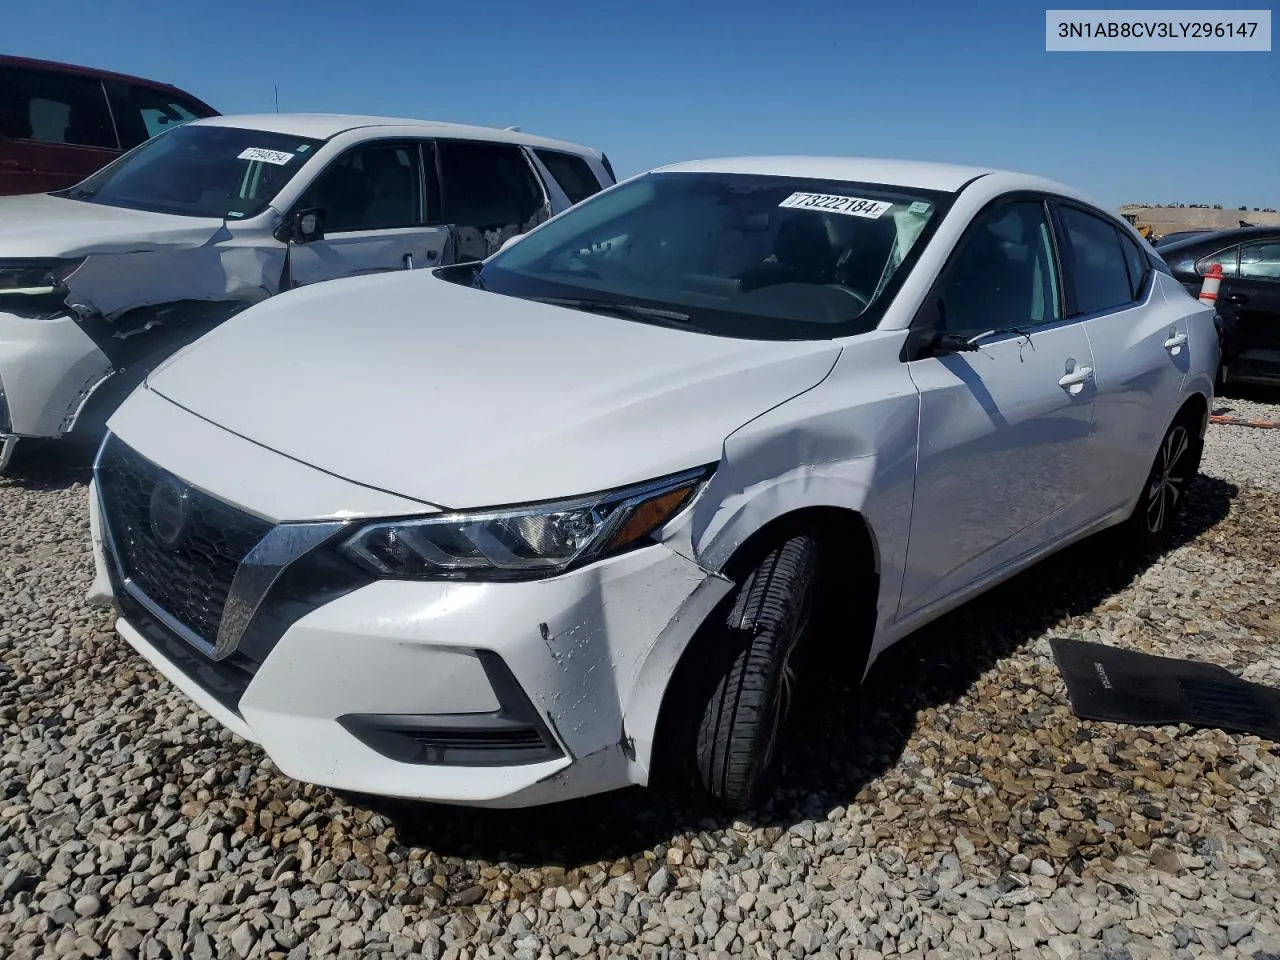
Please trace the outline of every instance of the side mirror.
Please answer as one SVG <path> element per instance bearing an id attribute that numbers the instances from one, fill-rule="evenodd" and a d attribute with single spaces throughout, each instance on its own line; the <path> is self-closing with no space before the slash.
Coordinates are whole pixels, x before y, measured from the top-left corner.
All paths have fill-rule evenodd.
<path id="1" fill-rule="evenodd" d="M 935 296 L 926 301 L 910 331 L 904 347 L 904 357 L 911 360 L 943 357 L 957 353 L 978 351 L 982 340 L 994 331 L 985 332 L 974 337 L 967 337 L 946 333 L 946 305 L 941 296 Z"/>
<path id="2" fill-rule="evenodd" d="M 324 211 L 318 207 L 295 211 L 289 224 L 288 237 L 291 243 L 304 244 L 324 239 Z"/>

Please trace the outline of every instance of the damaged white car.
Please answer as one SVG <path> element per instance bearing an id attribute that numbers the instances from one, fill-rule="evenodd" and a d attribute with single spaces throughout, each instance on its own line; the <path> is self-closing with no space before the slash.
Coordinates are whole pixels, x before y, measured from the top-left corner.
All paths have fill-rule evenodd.
<path id="1" fill-rule="evenodd" d="M 862 673 L 903 635 L 1068 543 L 1114 525 L 1145 546 L 1164 533 L 1198 465 L 1218 356 L 1213 314 L 1189 296 L 1129 225 L 1058 183 L 990 170 L 884 161 L 766 158 L 680 164 L 622 182 L 541 226 L 482 264 L 328 284 L 255 306 L 162 367 L 117 410 L 98 456 L 90 501 L 99 597 L 115 597 L 120 633 L 198 704 L 297 779 L 365 792 L 479 805 L 529 805 L 680 775 L 734 809 L 754 805 L 768 790 L 804 650 Z"/>
<path id="2" fill-rule="evenodd" d="M 96 447 L 106 417 L 156 364 L 242 309 L 290 288 L 338 278 L 484 258 L 510 239 L 615 181 L 607 157 L 593 149 L 510 131 L 394 118 L 274 114 L 210 118 L 180 126 L 142 145 L 73 188 L 55 193 L 0 198 L 0 470 L 7 464 L 19 438 L 82 439 Z"/>

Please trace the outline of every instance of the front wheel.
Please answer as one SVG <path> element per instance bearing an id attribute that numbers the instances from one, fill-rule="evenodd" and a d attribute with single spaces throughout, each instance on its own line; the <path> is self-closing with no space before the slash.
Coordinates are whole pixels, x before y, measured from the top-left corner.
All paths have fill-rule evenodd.
<path id="1" fill-rule="evenodd" d="M 696 739 L 696 766 L 702 786 L 716 800 L 736 812 L 756 806 L 771 785 L 777 764 L 778 748 L 792 700 L 795 681 L 792 656 L 805 636 L 817 593 L 818 547 L 815 537 L 803 533 L 773 548 L 742 582 L 723 630 L 725 665 L 710 696 L 702 708 Z"/>

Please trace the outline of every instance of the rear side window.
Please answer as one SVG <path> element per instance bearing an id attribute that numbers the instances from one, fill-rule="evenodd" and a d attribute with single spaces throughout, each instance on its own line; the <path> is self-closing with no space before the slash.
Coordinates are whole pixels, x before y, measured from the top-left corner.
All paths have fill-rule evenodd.
<path id="1" fill-rule="evenodd" d="M 1196 263 L 1196 271 L 1200 276 L 1206 275 L 1214 264 L 1220 265 L 1224 276 L 1237 276 L 1240 247 L 1236 245 L 1220 251 L 1203 258 Z"/>
<path id="2" fill-rule="evenodd" d="M 440 139 L 437 144 L 441 177 L 442 219 L 457 228 L 460 259 L 481 259 L 494 251 L 502 242 L 540 222 L 545 201 L 535 174 L 519 148 L 513 145 Z"/>
<path id="3" fill-rule="evenodd" d="M 1135 300 L 1126 253 L 1121 244 L 1121 234 L 1115 225 L 1102 218 L 1068 206 L 1059 206 L 1060 218 L 1066 235 L 1065 240 L 1071 254 L 1073 291 L 1075 295 L 1075 313 L 1087 315 L 1127 305 Z"/>
<path id="4" fill-rule="evenodd" d="M 118 145 L 102 84 L 98 80 L 81 76 L 21 68 L 0 68 L 0 133 L 11 138 L 42 143 L 117 149 Z"/>
<path id="5" fill-rule="evenodd" d="M 602 187 L 587 163 L 583 158 L 570 154 L 548 150 L 534 150 L 537 157 L 546 167 L 571 202 L 575 204 L 600 191 Z"/>
<path id="6" fill-rule="evenodd" d="M 1120 238 L 1128 271 L 1132 298 L 1136 300 L 1140 298 L 1149 272 L 1151 268 L 1149 260 L 1137 243 L 1123 231 L 1119 231 Z"/>
<path id="7" fill-rule="evenodd" d="M 209 115 L 208 111 L 185 99 L 157 89 L 135 84 L 108 82 L 107 88 L 114 117 L 120 136 L 122 148 L 127 150 L 175 126 Z"/>

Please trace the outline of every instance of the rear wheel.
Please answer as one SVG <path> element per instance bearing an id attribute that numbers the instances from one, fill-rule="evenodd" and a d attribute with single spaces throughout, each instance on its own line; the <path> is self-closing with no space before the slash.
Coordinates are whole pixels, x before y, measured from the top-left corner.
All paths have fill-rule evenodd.
<path id="1" fill-rule="evenodd" d="M 786 719 L 791 707 L 796 677 L 793 662 L 808 629 L 818 590 L 818 545 L 813 535 L 800 534 L 771 549 L 743 581 L 722 630 L 724 657 L 718 660 L 716 683 L 702 708 L 698 723 L 695 748 L 698 779 L 709 794 L 726 807 L 741 811 L 756 805 L 772 785 Z"/>
<path id="2" fill-rule="evenodd" d="M 1158 449 L 1138 503 L 1128 523 L 1130 537 L 1137 546 L 1144 548 L 1158 546 L 1166 537 L 1172 521 L 1183 505 L 1188 488 L 1198 472 L 1203 451 L 1203 441 L 1198 435 L 1198 429 L 1192 417 L 1183 413 L 1167 430 Z"/>

